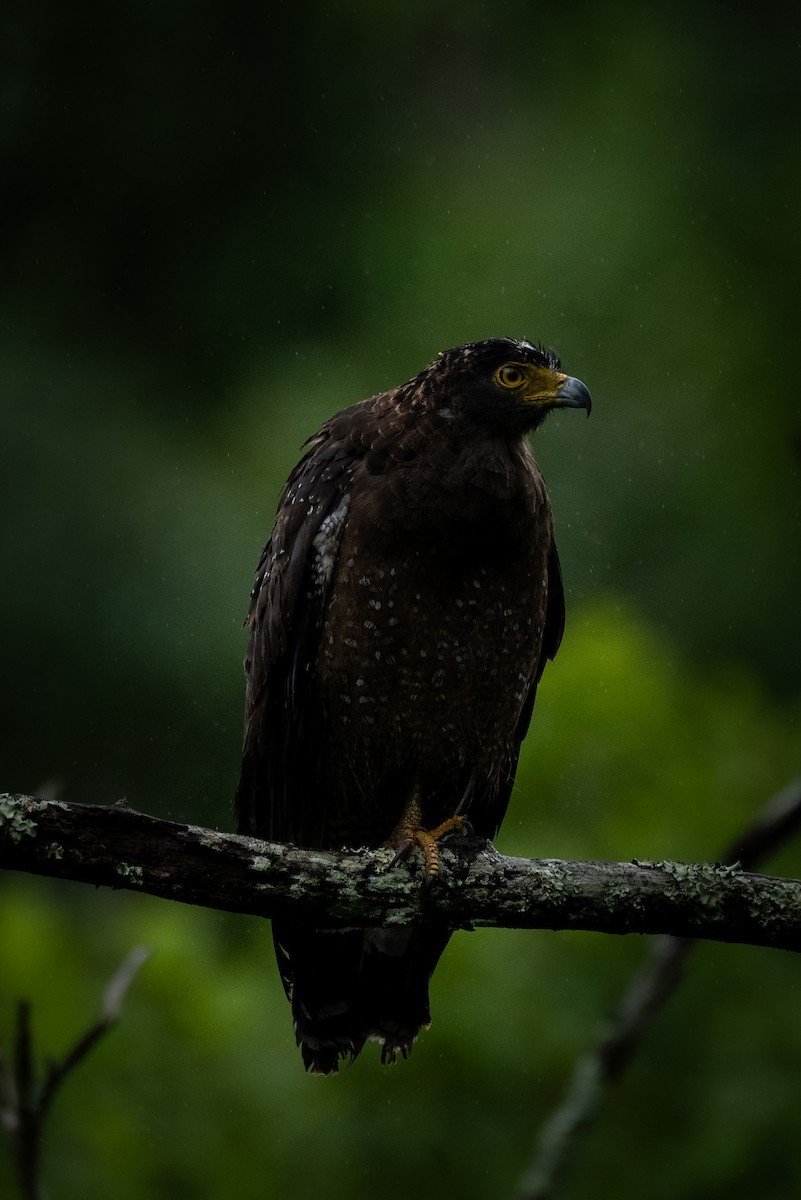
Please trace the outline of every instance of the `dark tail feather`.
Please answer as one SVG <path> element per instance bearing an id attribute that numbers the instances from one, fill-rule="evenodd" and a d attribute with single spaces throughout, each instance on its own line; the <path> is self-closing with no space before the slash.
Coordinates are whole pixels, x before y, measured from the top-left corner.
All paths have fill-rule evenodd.
<path id="1" fill-rule="evenodd" d="M 362 940 L 361 931 L 322 931 L 293 923 L 274 921 L 273 935 L 279 969 L 286 993 L 291 1003 L 296 1037 L 307 1069 L 316 1074 L 329 1074 L 337 1071 L 340 1059 L 356 1057 L 364 1045 L 365 1038 L 358 1010 L 357 984 Z"/>
<path id="2" fill-rule="evenodd" d="M 383 1063 L 394 1063 L 399 1054 L 406 1059 L 421 1028 L 428 1028 L 431 1022 L 428 989 L 430 977 L 451 935 L 451 930 L 435 927 L 405 930 L 374 929 L 364 931 L 360 986 L 367 1038 L 381 1043 L 381 1058 Z"/>
<path id="3" fill-rule="evenodd" d="M 281 921 L 272 924 L 280 974 L 291 1003 L 296 1035 L 307 1069 L 319 1075 L 336 1072 L 341 1059 L 355 1059 L 368 1038 L 382 1043 L 381 1062 L 394 1063 L 399 1054 L 406 1058 L 419 1032 L 430 1023 L 427 982 L 451 934 L 444 929 L 322 931 Z"/>

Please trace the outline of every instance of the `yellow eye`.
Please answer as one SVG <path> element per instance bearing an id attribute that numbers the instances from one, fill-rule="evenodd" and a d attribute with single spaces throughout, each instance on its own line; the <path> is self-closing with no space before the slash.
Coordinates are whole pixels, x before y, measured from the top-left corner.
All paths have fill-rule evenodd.
<path id="1" fill-rule="evenodd" d="M 504 365 L 498 369 L 495 375 L 496 381 L 502 386 L 508 388 L 516 388 L 520 386 L 524 383 L 525 377 L 524 373 L 520 366 L 513 363 L 509 363 Z"/>

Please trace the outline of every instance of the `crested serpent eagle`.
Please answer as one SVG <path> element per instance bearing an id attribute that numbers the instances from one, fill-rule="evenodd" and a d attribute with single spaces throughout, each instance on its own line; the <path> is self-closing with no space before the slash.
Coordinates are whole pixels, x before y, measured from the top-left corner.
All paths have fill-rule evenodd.
<path id="1" fill-rule="evenodd" d="M 503 819 L 543 667 L 559 648 L 564 624 L 564 600 L 548 494 L 526 438 L 554 408 L 591 408 L 586 385 L 562 372 L 556 355 L 528 342 L 499 337 L 446 350 L 409 382 L 346 408 L 314 435 L 283 490 L 273 530 L 259 562 L 250 604 L 243 764 L 235 804 L 239 832 L 308 847 L 421 846 L 428 882 L 438 869 L 438 838 L 469 823 L 476 835 L 492 839 Z M 415 929 L 325 930 L 285 917 L 272 923 L 277 959 L 305 1064 L 312 1072 L 328 1074 L 374 1039 L 385 1063 L 407 1053 L 429 1016 L 428 982 L 452 930 L 435 924 Z"/>

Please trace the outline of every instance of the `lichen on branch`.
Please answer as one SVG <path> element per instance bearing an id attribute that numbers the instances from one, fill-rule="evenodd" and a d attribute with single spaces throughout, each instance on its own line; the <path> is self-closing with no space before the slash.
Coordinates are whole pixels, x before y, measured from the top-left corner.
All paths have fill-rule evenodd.
<path id="1" fill-rule="evenodd" d="M 801 950 L 801 882 L 746 872 L 735 865 L 640 861 L 622 862 L 531 860 L 501 856 L 484 841 L 455 838 L 443 849 L 443 870 L 434 887 L 422 889 L 416 859 L 399 864 L 389 850 L 326 851 L 305 849 L 158 819 L 121 804 L 104 807 L 5 795 L 0 798 L 0 867 L 148 894 L 192 904 L 267 917 L 288 914 L 319 925 L 407 926 L 437 920 L 458 928 L 478 926 L 590 930 L 609 933 L 662 933 Z"/>

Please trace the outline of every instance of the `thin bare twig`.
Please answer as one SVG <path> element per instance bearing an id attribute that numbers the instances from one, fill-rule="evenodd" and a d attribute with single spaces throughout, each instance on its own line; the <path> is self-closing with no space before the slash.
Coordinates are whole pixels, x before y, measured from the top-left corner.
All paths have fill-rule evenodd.
<path id="1" fill-rule="evenodd" d="M 697 944 L 694 939 L 663 935 L 653 939 L 648 956 L 631 981 L 592 1049 L 579 1058 L 562 1101 L 540 1129 L 533 1159 L 514 1193 L 514 1200 L 551 1200 L 569 1159 L 574 1159 L 579 1135 L 588 1129 L 598 1112 L 608 1085 L 620 1076 L 633 1057 L 649 1024 L 661 1010 L 683 978 L 690 952 Z M 767 803 L 752 824 L 727 849 L 722 861 L 751 869 L 783 845 L 801 827 L 801 782 L 800 778 L 784 789 Z"/>
<path id="2" fill-rule="evenodd" d="M 22 1200 L 42 1200 L 41 1153 L 45 1121 L 54 1099 L 68 1077 L 119 1019 L 125 997 L 134 977 L 149 955 L 149 949 L 138 947 L 133 949 L 109 982 L 104 992 L 99 1017 L 61 1059 L 48 1064 L 40 1081 L 37 1075 L 34 1059 L 30 1003 L 22 1000 L 18 1006 L 12 1067 L 0 1049 L 0 1124 L 9 1137 Z"/>

